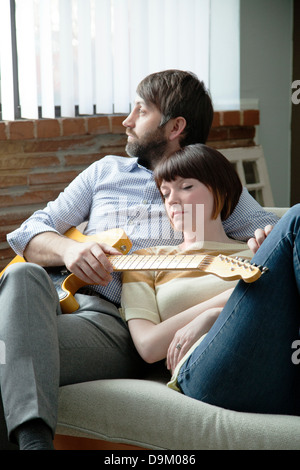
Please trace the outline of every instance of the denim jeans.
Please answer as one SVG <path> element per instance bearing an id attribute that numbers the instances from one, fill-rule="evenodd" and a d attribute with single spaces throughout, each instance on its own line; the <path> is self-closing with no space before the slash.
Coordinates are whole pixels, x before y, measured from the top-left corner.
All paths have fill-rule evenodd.
<path id="1" fill-rule="evenodd" d="M 274 228 L 255 255 L 251 262 L 268 267 L 269 271 L 261 276 L 256 282 L 250 284 L 240 281 L 219 317 L 207 335 L 182 366 L 178 378 L 178 384 L 184 394 L 207 403 L 238 411 L 265 413 L 300 414 L 300 363 L 292 358 L 297 357 L 293 348 L 298 344 L 300 358 L 299 329 L 300 315 L 300 203 L 289 210 Z"/>

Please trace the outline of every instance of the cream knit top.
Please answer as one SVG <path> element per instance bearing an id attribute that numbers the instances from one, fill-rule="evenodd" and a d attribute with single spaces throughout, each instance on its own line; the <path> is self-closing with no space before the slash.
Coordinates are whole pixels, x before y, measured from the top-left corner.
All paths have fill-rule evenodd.
<path id="1" fill-rule="evenodd" d="M 209 299 L 236 285 L 238 280 L 226 281 L 214 275 L 199 271 L 129 271 L 123 273 L 123 283 L 121 301 L 121 314 L 126 321 L 133 319 L 145 319 L 157 324 L 180 312 Z M 139 250 L 134 253 L 142 255 L 161 255 L 184 254 L 208 254 L 216 256 L 221 253 L 228 256 L 237 256 L 250 259 L 253 255 L 245 243 L 237 242 L 232 243 L 198 242 L 190 246 L 188 250 L 181 251 L 179 247 L 171 247 L 161 246 Z"/>

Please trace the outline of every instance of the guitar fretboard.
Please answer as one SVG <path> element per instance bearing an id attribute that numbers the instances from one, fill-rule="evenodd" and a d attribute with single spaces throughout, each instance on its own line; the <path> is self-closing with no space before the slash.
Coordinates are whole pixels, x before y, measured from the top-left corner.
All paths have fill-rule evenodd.
<path id="1" fill-rule="evenodd" d="M 200 269 L 201 265 L 207 257 L 207 255 L 138 255 L 116 256 L 110 256 L 108 257 L 113 266 L 115 271 L 147 270 L 186 270 L 184 269 L 193 270 Z"/>

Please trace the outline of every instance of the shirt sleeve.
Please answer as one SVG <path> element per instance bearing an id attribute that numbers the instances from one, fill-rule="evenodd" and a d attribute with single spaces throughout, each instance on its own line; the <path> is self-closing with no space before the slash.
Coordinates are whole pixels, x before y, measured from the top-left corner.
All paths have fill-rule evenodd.
<path id="1" fill-rule="evenodd" d="M 7 235 L 7 240 L 13 250 L 18 254 L 22 256 L 25 249 L 30 240 L 35 236 L 41 233 L 50 231 L 62 234 L 66 232 L 71 226 L 76 226 L 85 221 L 89 214 L 93 196 L 93 189 L 92 178 L 94 163 L 74 179 L 66 189 L 60 194 L 56 200 L 49 202 L 45 208 L 37 211 L 23 223 L 19 228 Z"/>
<path id="2" fill-rule="evenodd" d="M 121 310 L 121 314 L 124 320 L 127 321 L 131 319 L 145 319 L 150 321 L 155 324 L 161 323 L 161 320 L 157 305 L 156 299 L 154 275 L 153 271 L 131 271 L 123 273 L 122 281 Z"/>
<path id="3" fill-rule="evenodd" d="M 245 241 L 254 236 L 255 229 L 263 228 L 267 225 L 275 225 L 279 219 L 275 214 L 265 211 L 255 199 L 251 196 L 246 188 L 244 188 L 237 205 L 233 212 L 227 220 L 223 222 L 223 224 L 226 234 L 230 237 L 241 241 Z"/>

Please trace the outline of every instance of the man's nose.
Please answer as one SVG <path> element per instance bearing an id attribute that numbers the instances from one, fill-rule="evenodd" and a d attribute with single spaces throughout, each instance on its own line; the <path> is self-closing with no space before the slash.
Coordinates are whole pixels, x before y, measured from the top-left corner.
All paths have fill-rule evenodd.
<path id="1" fill-rule="evenodd" d="M 133 128 L 135 124 L 134 125 L 133 113 L 132 111 L 122 123 L 123 126 L 127 128 L 128 127 Z"/>

